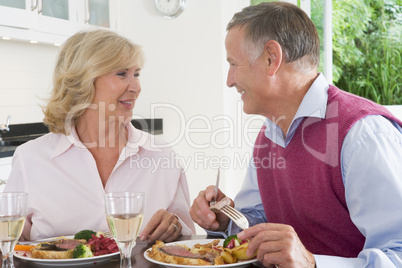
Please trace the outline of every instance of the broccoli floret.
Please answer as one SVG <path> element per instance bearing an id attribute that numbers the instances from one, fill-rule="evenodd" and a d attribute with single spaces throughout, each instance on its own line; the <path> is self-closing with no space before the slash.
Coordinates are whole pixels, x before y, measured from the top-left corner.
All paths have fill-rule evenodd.
<path id="1" fill-rule="evenodd" d="M 96 232 L 95 232 L 91 230 L 82 230 L 75 234 L 74 239 L 85 239 L 87 242 L 91 237 L 92 239 L 92 235 L 96 235 Z"/>
<path id="2" fill-rule="evenodd" d="M 92 257 L 94 256 L 90 248 L 90 247 L 87 246 L 82 244 L 78 244 L 74 249 L 73 254 L 73 258 L 85 258 Z"/>

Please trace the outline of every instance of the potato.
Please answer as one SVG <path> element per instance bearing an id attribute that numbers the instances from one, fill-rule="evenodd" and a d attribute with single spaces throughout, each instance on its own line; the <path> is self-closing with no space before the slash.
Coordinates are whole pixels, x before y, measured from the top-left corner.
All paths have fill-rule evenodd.
<path id="1" fill-rule="evenodd" d="M 216 257 L 214 261 L 214 264 L 217 265 L 222 265 L 226 264 L 222 257 L 222 255 L 221 257 L 220 255 Z"/>
<path id="2" fill-rule="evenodd" d="M 220 255 L 225 262 L 226 263 L 230 264 L 234 263 L 238 262 L 237 261 L 236 257 L 231 254 L 229 249 L 226 249 L 225 247 L 224 251 L 222 251 Z"/>
<path id="3" fill-rule="evenodd" d="M 246 253 L 248 246 L 249 243 L 245 243 L 241 245 L 233 248 L 231 250 L 232 255 L 236 257 L 239 260 L 246 260 L 254 258 L 256 255 L 256 251 L 253 256 L 249 257 L 246 254 Z"/>

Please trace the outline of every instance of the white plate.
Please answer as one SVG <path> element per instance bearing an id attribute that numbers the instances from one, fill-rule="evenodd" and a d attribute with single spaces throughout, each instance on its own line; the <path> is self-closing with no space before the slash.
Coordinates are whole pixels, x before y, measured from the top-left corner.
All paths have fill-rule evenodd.
<path id="1" fill-rule="evenodd" d="M 106 261 L 110 259 L 115 256 L 121 254 L 118 252 L 97 256 L 87 258 L 67 259 L 40 259 L 32 258 L 30 252 L 24 251 L 14 251 L 14 256 L 20 259 L 24 260 L 45 266 L 73 266 L 91 264 Z M 36 242 L 45 241 L 51 241 L 56 238 L 51 238 L 49 239 L 44 239 Z M 71 236 L 67 236 L 64 238 L 74 238 Z"/>
<path id="2" fill-rule="evenodd" d="M 153 259 L 148 256 L 148 252 L 152 249 L 150 248 L 144 252 L 144 257 L 149 261 L 154 263 L 165 267 L 182 268 L 186 268 L 203 267 L 207 268 L 212 266 L 204 266 L 186 265 L 172 264 L 160 262 Z M 179 241 L 165 244 L 168 245 L 185 245 L 191 248 L 197 243 L 201 244 L 205 244 L 210 243 L 216 239 L 205 239 L 201 240 L 193 240 Z M 217 265 L 213 265 L 213 266 L 218 268 L 219 267 L 225 268 L 234 267 L 239 268 L 243 267 L 247 267 L 252 263 L 254 263 L 258 261 L 257 259 L 252 259 L 250 260 L 244 261 L 232 264 Z M 224 244 L 222 238 L 219 244 L 220 245 Z"/>
<path id="3" fill-rule="evenodd" d="M 86 258 L 68 259 L 39 259 L 33 258 L 30 256 L 30 252 L 22 251 L 14 251 L 14 256 L 20 259 L 46 266 L 73 266 L 91 264 L 97 263 L 101 262 L 106 261 L 117 255 L 119 255 L 119 252 L 103 255 Z M 24 254 L 25 252 L 28 256 L 23 256 Z"/>

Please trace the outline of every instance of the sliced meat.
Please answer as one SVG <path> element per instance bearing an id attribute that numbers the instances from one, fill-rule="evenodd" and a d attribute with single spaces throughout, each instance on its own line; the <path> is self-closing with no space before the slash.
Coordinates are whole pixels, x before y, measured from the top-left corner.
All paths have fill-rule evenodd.
<path id="1" fill-rule="evenodd" d="M 55 244 L 58 248 L 63 249 L 70 250 L 68 249 L 73 249 L 79 244 L 83 244 L 83 241 L 81 240 L 60 240 Z"/>
<path id="2" fill-rule="evenodd" d="M 214 252 L 208 252 L 202 257 L 206 260 L 213 264 L 215 260 L 219 255 L 220 257 L 220 253 Z"/>
<path id="3" fill-rule="evenodd" d="M 185 265 L 211 265 L 211 262 L 204 259 L 201 255 L 192 253 L 184 247 L 173 245 L 169 246 L 165 246 L 165 244 L 159 240 L 152 246 L 152 250 L 148 251 L 148 256 L 154 260 L 166 263 Z"/>
<path id="4" fill-rule="evenodd" d="M 68 249 L 62 249 L 58 247 L 54 244 L 41 244 L 39 250 L 60 251 L 65 251 Z"/>
<path id="5" fill-rule="evenodd" d="M 228 206 L 231 204 L 231 199 L 227 197 L 222 198 L 219 202 L 218 202 L 214 205 L 210 206 L 210 209 L 215 212 L 217 212 L 221 210 L 225 205 L 229 205 Z"/>
<path id="6" fill-rule="evenodd" d="M 160 250 L 167 254 L 174 256 L 180 257 L 193 258 L 202 258 L 202 256 L 198 254 L 194 254 L 186 249 L 182 247 L 178 246 L 164 246 L 160 248 Z"/>

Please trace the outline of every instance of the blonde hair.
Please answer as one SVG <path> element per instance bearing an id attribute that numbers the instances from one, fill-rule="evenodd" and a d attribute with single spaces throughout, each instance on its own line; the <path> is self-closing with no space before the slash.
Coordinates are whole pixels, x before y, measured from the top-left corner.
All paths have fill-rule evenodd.
<path id="1" fill-rule="evenodd" d="M 69 134 L 71 125 L 75 125 L 85 110 L 91 103 L 95 94 L 94 82 L 97 77 L 115 71 L 132 67 L 136 65 L 143 67 L 144 57 L 141 47 L 131 42 L 127 39 L 111 31 L 102 29 L 79 32 L 69 38 L 62 47 L 58 56 L 53 76 L 53 88 L 47 105 L 43 108 L 44 116 L 44 122 L 48 127 L 51 132 L 58 133 Z"/>

